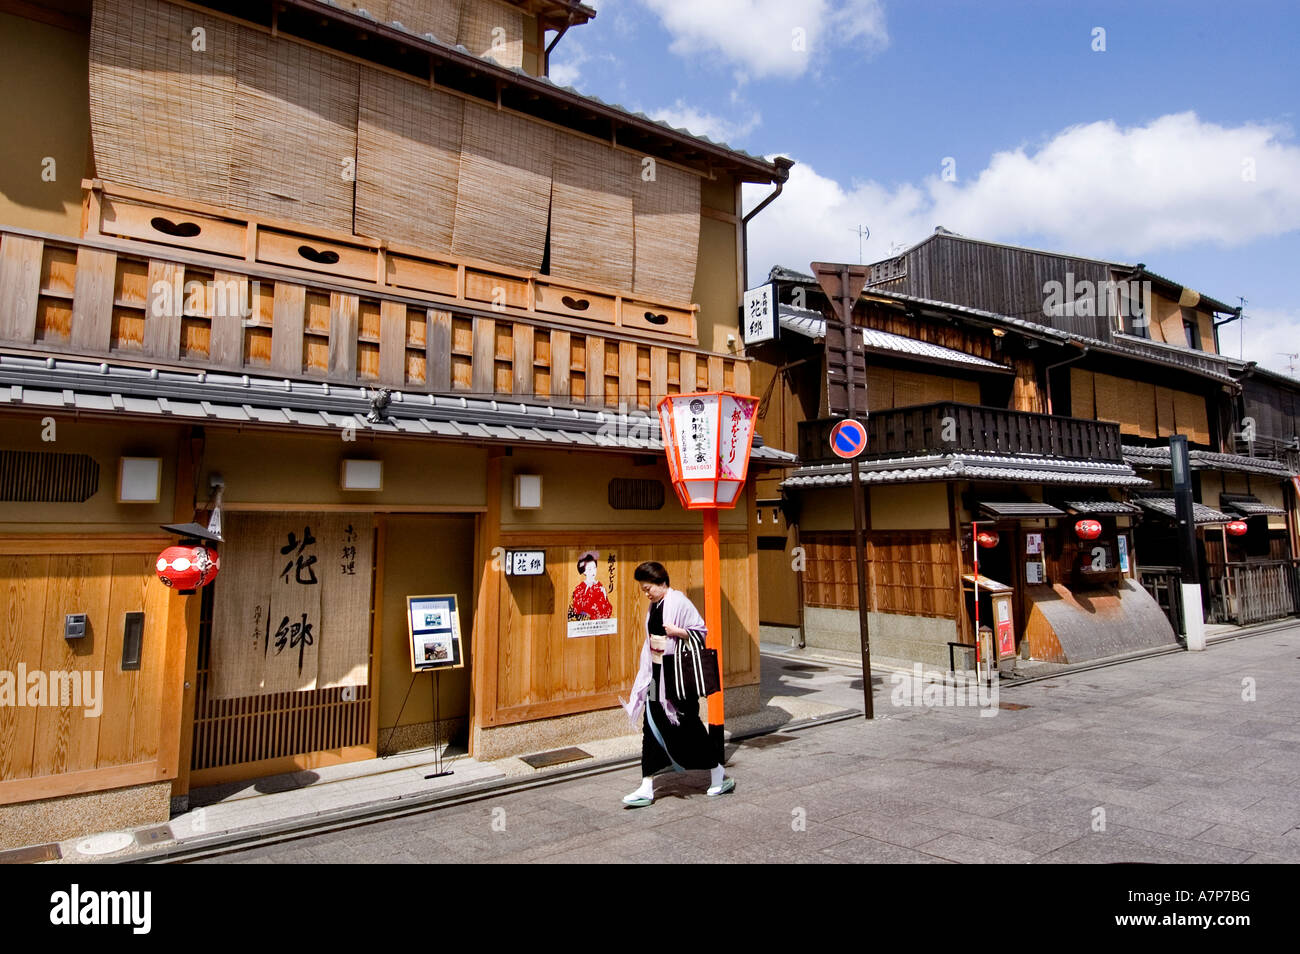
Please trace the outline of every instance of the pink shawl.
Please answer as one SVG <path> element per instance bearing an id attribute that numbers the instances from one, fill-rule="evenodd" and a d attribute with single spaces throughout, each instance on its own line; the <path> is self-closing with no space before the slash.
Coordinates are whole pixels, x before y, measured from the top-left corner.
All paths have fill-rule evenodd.
<path id="1" fill-rule="evenodd" d="M 620 700 L 632 725 L 636 726 L 644 708 L 653 676 L 653 670 L 648 631 L 649 614 L 646 616 L 646 636 L 641 651 L 638 673 L 628 700 Z M 689 599 L 679 591 L 669 588 L 663 600 L 663 622 L 678 628 L 703 632 L 706 630 L 705 622 Z M 661 671 L 657 694 L 671 723 L 675 725 L 679 723 L 677 712 L 665 693 L 661 666 Z M 665 656 L 675 653 L 675 639 L 669 637 Z"/>

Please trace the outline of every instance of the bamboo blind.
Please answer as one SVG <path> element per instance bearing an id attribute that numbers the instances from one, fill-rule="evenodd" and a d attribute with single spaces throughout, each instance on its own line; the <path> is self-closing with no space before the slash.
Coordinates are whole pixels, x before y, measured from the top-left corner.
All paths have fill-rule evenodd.
<path id="1" fill-rule="evenodd" d="M 539 269 L 543 258 L 550 200 L 555 132 L 549 127 L 467 102 L 464 108 L 464 127 L 452 252 L 527 269 Z"/>
<path id="2" fill-rule="evenodd" d="M 625 154 L 622 158 L 625 173 L 634 185 L 634 228 L 635 258 L 633 289 L 639 295 L 677 302 L 690 302 L 693 297 L 700 231 L 700 183 L 697 176 L 663 163 L 648 164 L 640 157 Z"/>
<path id="3" fill-rule="evenodd" d="M 208 699 L 222 699 L 366 684 L 368 680 L 373 521 L 368 515 L 291 513 L 270 515 L 234 513 L 227 516 L 226 543 L 222 548 L 223 573 L 214 586 L 214 614 Z M 292 625 L 305 615 L 312 627 L 311 642 L 305 645 L 300 669 L 298 646 L 288 645 L 277 653 L 274 640 L 283 619 Z M 309 527 L 315 544 L 281 553 L 292 531 L 296 543 L 304 542 Z M 348 559 L 353 573 L 341 572 L 344 545 L 354 548 Z M 300 585 L 301 555 L 309 560 L 301 578 L 316 577 L 316 585 Z M 351 527 L 353 540 L 347 540 L 346 528 Z"/>
<path id="4" fill-rule="evenodd" d="M 93 5 L 89 60 L 90 115 L 96 172 L 102 178 L 221 205 L 227 204 L 236 112 L 236 61 L 239 29 L 207 15 L 154 0 L 104 0 Z M 205 31 L 206 51 L 194 51 L 192 29 Z"/>
<path id="5" fill-rule="evenodd" d="M 633 213 L 632 184 L 626 164 L 610 147 L 574 136 L 560 134 L 556 137 L 551 219 L 551 245 L 550 272 L 552 276 L 597 284 L 628 292 L 632 289 L 633 267 Z"/>
<path id="6" fill-rule="evenodd" d="M 479 56 L 489 56 L 502 65 L 513 68 L 521 68 L 523 63 L 523 13 L 516 8 L 487 0 L 462 0 L 457 41 L 473 54 Z"/>
<path id="7" fill-rule="evenodd" d="M 271 38 L 251 30 L 240 29 L 238 109 L 229 205 L 351 233 L 354 193 L 352 168 L 357 156 L 358 65 L 312 48 Z"/>
<path id="8" fill-rule="evenodd" d="M 213 610 L 215 591 L 210 587 L 203 590 L 195 690 L 194 732 L 190 767 L 196 771 L 238 766 L 272 759 L 323 751 L 334 752 L 373 743 L 369 733 L 373 688 L 366 682 L 350 689 L 336 688 L 222 699 L 213 695 Z M 231 779 L 245 777 L 236 770 L 228 775 Z"/>
<path id="9" fill-rule="evenodd" d="M 359 234 L 402 242 L 440 252 L 451 250 L 458 185 L 463 108 L 459 98 L 368 68 L 361 73 L 356 200 L 356 229 Z"/>

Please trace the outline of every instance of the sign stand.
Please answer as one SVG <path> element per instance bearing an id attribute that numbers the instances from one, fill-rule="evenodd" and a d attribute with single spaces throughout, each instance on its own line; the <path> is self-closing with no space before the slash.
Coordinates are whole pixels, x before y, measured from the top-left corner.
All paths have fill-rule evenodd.
<path id="1" fill-rule="evenodd" d="M 841 452 L 837 444 L 838 432 L 852 422 L 861 431 L 863 438 L 850 458 L 851 488 L 853 502 L 855 552 L 861 649 L 863 673 L 864 715 L 869 720 L 874 719 L 874 709 L 869 640 L 869 605 L 867 601 L 867 572 L 865 554 L 865 521 L 866 510 L 857 457 L 865 448 L 865 430 L 859 422 L 851 420 L 859 410 L 858 389 L 862 391 L 861 413 L 864 419 L 867 415 L 865 366 L 861 386 L 854 387 L 855 354 L 862 351 L 861 336 L 855 341 L 852 320 L 853 307 L 866 283 L 868 267 L 814 262 L 811 267 L 842 325 L 844 367 L 845 409 L 850 419 L 839 423 L 832 437 L 832 447 L 839 456 L 850 456 Z M 829 397 L 832 358 L 829 334 L 827 339 L 828 391 Z"/>
<path id="2" fill-rule="evenodd" d="M 434 764 L 434 772 L 424 776 L 425 780 L 453 775 L 455 771 L 443 768 L 443 753 L 444 743 L 440 718 L 440 690 L 439 670 L 434 670 L 432 674 L 432 685 L 434 740 L 435 759 Z"/>

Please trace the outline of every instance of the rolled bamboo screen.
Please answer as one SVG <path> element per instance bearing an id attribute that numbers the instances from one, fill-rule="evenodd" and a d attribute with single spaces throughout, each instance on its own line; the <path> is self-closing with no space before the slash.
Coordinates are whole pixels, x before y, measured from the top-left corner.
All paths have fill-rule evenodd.
<path id="1" fill-rule="evenodd" d="M 476 56 L 489 56 L 504 66 L 515 68 L 523 67 L 523 13 L 516 8 L 487 0 L 464 0 L 461 9 L 458 38 L 458 42 Z"/>
<path id="2" fill-rule="evenodd" d="M 633 171 L 610 146 L 558 132 L 556 138 L 551 217 L 551 241 L 550 272 L 552 276 L 597 284 L 628 292 L 632 289 L 633 265 Z"/>
<path id="3" fill-rule="evenodd" d="M 159 0 L 101 0 L 94 5 L 90 50 L 90 105 L 96 170 L 101 179 L 230 208 L 529 269 L 540 269 L 551 228 L 551 274 L 676 303 L 689 302 L 693 296 L 700 230 L 700 185 L 697 175 L 571 135 L 522 117 L 471 103 L 322 51 Z M 365 7 L 414 29 L 428 23 L 435 35 L 485 35 L 490 46 L 492 28 L 519 24 L 518 11 L 483 0 L 390 0 Z M 194 28 L 204 30 L 200 51 Z"/>
<path id="4" fill-rule="evenodd" d="M 356 192 L 356 233 L 406 243 L 443 253 L 451 251 L 458 185 L 462 128 L 462 100 L 390 74 L 362 68 Z"/>
<path id="5" fill-rule="evenodd" d="M 700 230 L 700 182 L 696 175 L 661 162 L 650 165 L 638 157 L 627 157 L 634 165 L 634 221 L 635 261 L 633 289 L 636 294 L 654 299 L 684 303 L 691 301 L 694 289 Z"/>
<path id="6" fill-rule="evenodd" d="M 462 0 L 339 0 L 339 6 L 353 11 L 364 10 L 380 23 L 389 24 L 396 22 L 409 31 L 419 35 L 430 33 L 441 42 L 451 44 L 458 42 Z"/>
<path id="7" fill-rule="evenodd" d="M 201 13 L 154 0 L 102 0 L 93 4 L 89 64 L 90 119 L 97 176 L 108 180 L 226 206 L 236 113 L 235 63 L 238 46 L 237 31 L 227 23 Z M 202 29 L 206 49 L 195 51 L 195 29 Z"/>
<path id="8" fill-rule="evenodd" d="M 467 102 L 464 108 L 463 138 L 452 252 L 488 261 L 530 269 L 539 269 L 543 257 L 550 200 L 555 133 L 549 126 Z"/>
<path id="9" fill-rule="evenodd" d="M 234 156 L 231 172 L 229 205 L 351 233 L 357 139 L 359 68 L 356 64 L 297 43 L 289 43 L 249 30 L 241 30 L 238 54 L 238 94 Z"/>

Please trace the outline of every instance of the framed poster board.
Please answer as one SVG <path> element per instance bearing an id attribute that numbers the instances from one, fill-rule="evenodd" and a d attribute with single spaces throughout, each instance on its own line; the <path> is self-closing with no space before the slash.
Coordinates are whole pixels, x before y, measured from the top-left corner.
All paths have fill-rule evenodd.
<path id="1" fill-rule="evenodd" d="M 417 672 L 447 668 L 459 668 L 465 666 L 456 594 L 439 594 L 434 595 L 407 596 L 407 617 L 412 669 Z"/>

